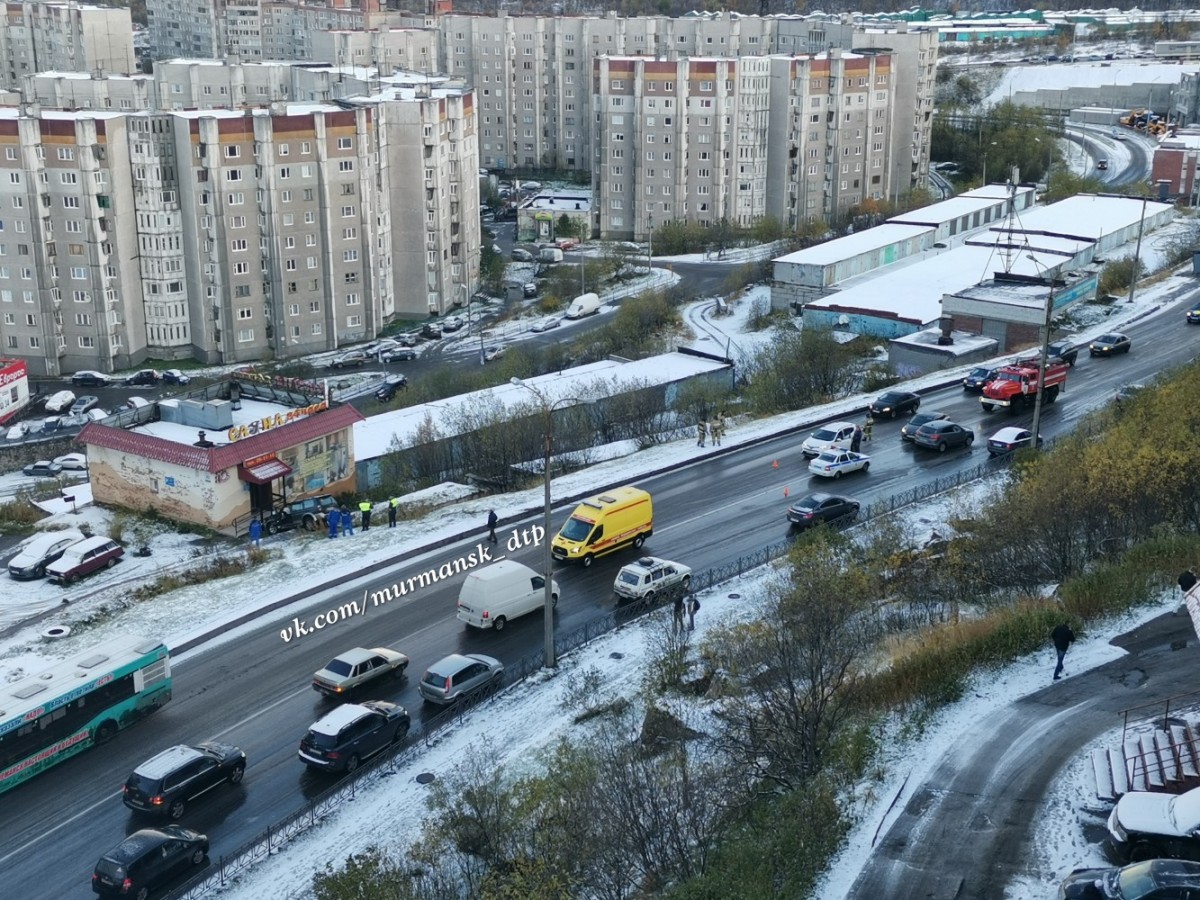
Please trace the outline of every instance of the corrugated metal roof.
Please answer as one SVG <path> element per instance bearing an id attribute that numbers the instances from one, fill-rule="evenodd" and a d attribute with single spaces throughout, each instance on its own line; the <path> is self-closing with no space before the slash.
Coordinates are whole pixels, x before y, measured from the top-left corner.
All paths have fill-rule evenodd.
<path id="1" fill-rule="evenodd" d="M 284 447 L 291 447 L 363 421 L 365 417 L 352 406 L 342 405 L 224 446 L 205 448 L 179 443 L 155 436 L 138 433 L 93 422 L 83 429 L 78 439 L 81 443 L 103 447 L 202 471 L 216 472 Z"/>

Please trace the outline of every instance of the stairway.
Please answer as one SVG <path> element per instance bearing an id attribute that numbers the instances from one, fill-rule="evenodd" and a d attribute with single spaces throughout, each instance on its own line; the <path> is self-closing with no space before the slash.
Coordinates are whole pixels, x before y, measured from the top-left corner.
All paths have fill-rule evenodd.
<path id="1" fill-rule="evenodd" d="M 1141 731 L 1127 730 L 1120 746 L 1094 750 L 1091 754 L 1092 769 L 1095 778 L 1097 797 L 1103 801 L 1114 802 L 1123 794 L 1133 791 L 1149 791 L 1180 793 L 1200 786 L 1200 727 L 1190 722 L 1173 718 L 1146 725 Z"/>

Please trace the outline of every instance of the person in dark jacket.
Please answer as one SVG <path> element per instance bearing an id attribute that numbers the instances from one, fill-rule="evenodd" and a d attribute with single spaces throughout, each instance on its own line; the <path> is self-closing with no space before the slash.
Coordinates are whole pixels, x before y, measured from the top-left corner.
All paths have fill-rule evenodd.
<path id="1" fill-rule="evenodd" d="M 1179 586 L 1185 595 L 1197 584 L 1197 577 L 1192 569 L 1190 568 L 1179 575 L 1178 582 Z"/>
<path id="2" fill-rule="evenodd" d="M 851 442 L 851 451 L 856 453 L 860 452 L 863 435 L 863 431 L 861 427 L 856 426 L 852 435 Z"/>
<path id="3" fill-rule="evenodd" d="M 1064 622 L 1055 627 L 1052 632 L 1051 637 L 1057 653 L 1057 663 L 1053 678 L 1058 681 L 1063 674 L 1064 658 L 1070 646 L 1075 640 L 1075 636 L 1069 625 Z"/>
<path id="4" fill-rule="evenodd" d="M 498 522 L 498 517 L 494 510 L 490 510 L 487 519 L 488 541 L 494 544 L 498 543 L 498 539 L 495 532 L 495 529 Z"/>
<path id="5" fill-rule="evenodd" d="M 388 506 L 388 514 L 389 528 L 396 528 L 397 514 L 399 501 L 399 497 L 394 497 L 390 499 Z"/>

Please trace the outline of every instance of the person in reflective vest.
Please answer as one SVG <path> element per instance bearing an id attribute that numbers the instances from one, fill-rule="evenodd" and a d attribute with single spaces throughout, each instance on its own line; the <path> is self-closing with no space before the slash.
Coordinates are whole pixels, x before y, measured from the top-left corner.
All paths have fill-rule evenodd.
<path id="1" fill-rule="evenodd" d="M 372 503 L 368 500 L 363 500 L 358 505 L 361 515 L 361 527 L 364 532 L 369 529 L 372 510 Z"/>

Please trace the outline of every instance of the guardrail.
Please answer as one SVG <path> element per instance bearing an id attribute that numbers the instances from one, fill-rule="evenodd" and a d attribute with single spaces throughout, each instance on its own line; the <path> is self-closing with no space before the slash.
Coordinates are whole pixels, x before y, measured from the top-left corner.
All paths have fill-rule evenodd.
<path id="1" fill-rule="evenodd" d="M 282 821 L 271 826 L 229 854 L 222 855 L 203 872 L 167 895 L 165 900 L 200 900 L 269 856 L 357 795 L 358 791 L 395 772 L 400 763 L 407 762 L 447 727 L 461 721 L 469 711 L 491 700 L 501 688 L 496 688 L 461 701 L 428 720 L 420 733 L 412 733 L 395 751 L 387 752 L 323 792 Z M 890 514 L 904 507 L 990 475 L 1009 466 L 1011 455 L 993 458 L 957 474 L 945 476 L 876 502 L 860 511 L 860 521 Z M 650 602 L 640 601 L 618 606 L 569 632 L 555 635 L 556 651 L 560 657 L 665 605 L 670 595 L 663 594 Z M 706 591 L 785 555 L 793 540 L 787 539 L 775 542 L 730 563 L 693 573 L 689 594 Z M 544 650 L 538 649 L 505 666 L 506 685 L 520 683 L 543 668 Z"/>

